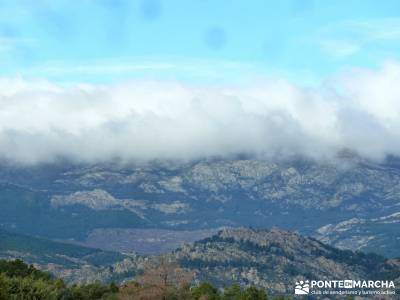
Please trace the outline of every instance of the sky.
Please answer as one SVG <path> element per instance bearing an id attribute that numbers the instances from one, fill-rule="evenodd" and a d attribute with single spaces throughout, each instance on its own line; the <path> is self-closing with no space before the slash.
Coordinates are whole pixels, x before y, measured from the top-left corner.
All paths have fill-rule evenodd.
<path id="1" fill-rule="evenodd" d="M 116 158 L 125 161 L 161 159 L 195 159 L 203 157 L 232 155 L 245 153 L 265 157 L 303 155 L 315 158 L 331 156 L 345 148 L 371 159 L 380 160 L 387 155 L 400 155 L 400 6 L 400 1 L 342 0 L 331 1 L 313 0 L 246 1 L 242 0 L 219 1 L 213 0 L 83 0 L 79 1 L 45 0 L 0 0 L 0 159 L 30 164 L 53 161 L 64 158 L 87 162 L 105 161 Z"/>
<path id="2" fill-rule="evenodd" d="M 217 1 L 213 0 L 85 0 L 80 1 L 56 0 L 1 0 L 0 5 L 0 76 L 42 77 L 59 81 L 110 82 L 127 78 L 140 77 L 208 82 L 213 81 L 250 81 L 258 77 L 280 77 L 300 85 L 315 85 L 344 69 L 355 67 L 377 68 L 386 60 L 400 58 L 400 2 L 395 0 L 337 0 L 333 1 L 309 0 L 281 0 L 277 1 L 259 0 L 246 1 L 242 0 Z"/>

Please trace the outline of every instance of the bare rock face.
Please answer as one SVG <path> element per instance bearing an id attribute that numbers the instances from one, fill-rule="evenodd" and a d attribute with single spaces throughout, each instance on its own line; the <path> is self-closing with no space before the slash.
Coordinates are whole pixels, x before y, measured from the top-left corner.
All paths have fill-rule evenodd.
<path id="1" fill-rule="evenodd" d="M 83 205 L 95 210 L 104 210 L 113 208 L 120 205 L 119 201 L 111 195 L 105 191 L 100 189 L 96 189 L 92 191 L 84 191 L 76 192 L 72 194 L 64 196 L 56 195 L 51 198 L 51 205 L 54 207 L 59 207 L 78 204 Z"/>
<path id="2" fill-rule="evenodd" d="M 305 237 L 296 233 L 278 229 L 266 230 L 257 230 L 244 228 L 224 229 L 211 238 L 207 238 L 192 245 L 187 245 L 174 252 L 172 256 L 180 261 L 183 265 L 196 271 L 199 279 L 212 281 L 222 286 L 231 283 L 238 282 L 244 285 L 249 285 L 253 284 L 267 289 L 272 293 L 292 293 L 296 280 L 338 280 L 347 278 L 363 280 L 386 277 L 400 284 L 400 269 L 398 260 L 388 260 L 376 255 L 368 255 L 360 252 L 344 251 L 324 244 L 314 239 Z"/>
<path id="3" fill-rule="evenodd" d="M 366 219 L 362 218 L 353 218 L 334 224 L 328 224 L 321 227 L 314 233 L 314 237 L 325 243 L 329 244 L 341 249 L 363 250 L 363 251 L 384 253 L 387 257 L 399 257 L 400 241 L 399 235 L 400 221 L 400 213 L 396 212 L 382 217 Z"/>

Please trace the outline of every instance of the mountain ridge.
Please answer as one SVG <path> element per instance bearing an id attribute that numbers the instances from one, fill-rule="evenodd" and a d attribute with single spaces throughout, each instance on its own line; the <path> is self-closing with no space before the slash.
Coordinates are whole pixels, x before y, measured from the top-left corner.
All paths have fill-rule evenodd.
<path id="1" fill-rule="evenodd" d="M 221 286 L 234 283 L 245 285 L 255 285 L 266 289 L 270 294 L 293 294 L 295 281 L 303 280 L 342 280 L 346 279 L 361 280 L 393 280 L 398 287 L 400 283 L 400 259 L 387 259 L 379 255 L 338 249 L 325 244 L 313 238 L 302 236 L 296 233 L 276 228 L 268 230 L 241 228 L 223 229 L 218 234 L 178 249 L 170 255 L 184 266 L 196 272 L 198 280 L 207 280 Z"/>
<path id="2" fill-rule="evenodd" d="M 84 241 L 97 230 L 115 228 L 121 232 L 125 229 L 206 230 L 222 227 L 251 226 L 257 228 L 270 228 L 274 226 L 298 231 L 305 235 L 310 235 L 339 247 L 349 247 L 366 251 L 373 250 L 390 257 L 400 256 L 398 244 L 400 238 L 397 230 L 398 221 L 383 224 L 380 219 L 399 212 L 400 198 L 400 170 L 397 160 L 393 159 L 381 163 L 369 161 L 353 155 L 343 155 L 335 160 L 327 161 L 315 161 L 303 159 L 273 161 L 247 158 L 233 159 L 212 159 L 187 162 L 158 162 L 124 165 L 110 163 L 93 165 L 65 164 L 25 167 L 1 166 L 0 173 L 0 227 L 20 232 L 55 239 Z M 334 228 L 350 220 L 357 220 L 347 235 L 342 232 L 324 231 L 327 227 Z M 348 235 L 359 236 L 362 243 L 348 242 Z M 369 229 L 362 233 L 367 223 Z M 378 243 L 387 247 L 375 247 Z"/>

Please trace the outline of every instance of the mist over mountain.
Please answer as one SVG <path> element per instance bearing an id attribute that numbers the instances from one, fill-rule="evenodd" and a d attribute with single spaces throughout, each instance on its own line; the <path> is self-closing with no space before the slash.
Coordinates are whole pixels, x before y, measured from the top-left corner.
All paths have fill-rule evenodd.
<path id="1" fill-rule="evenodd" d="M 295 156 L 303 156 L 311 158 L 330 158 L 345 148 L 369 159 L 382 160 L 388 155 L 400 155 L 400 108 L 398 100 L 400 91 L 396 83 L 400 80 L 400 66 L 398 62 L 388 62 L 379 70 L 354 70 L 338 75 L 317 88 L 298 87 L 283 80 L 258 80 L 250 84 L 227 84 L 223 85 L 195 84 L 176 81 L 155 81 L 135 80 L 107 85 L 83 84 L 59 84 L 44 80 L 0 79 L 0 156 L 3 160 L 25 164 L 56 162 L 59 158 L 88 163 L 111 161 L 117 159 L 123 162 L 131 162 L 168 159 L 185 161 L 216 156 L 227 157 L 240 154 L 251 155 L 261 158 L 285 158 Z"/>

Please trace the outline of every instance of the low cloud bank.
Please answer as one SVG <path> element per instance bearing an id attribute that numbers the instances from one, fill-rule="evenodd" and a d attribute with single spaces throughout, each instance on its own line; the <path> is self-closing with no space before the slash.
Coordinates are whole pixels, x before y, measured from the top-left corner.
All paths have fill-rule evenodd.
<path id="1" fill-rule="evenodd" d="M 143 81 L 137 80 L 111 85 L 98 85 L 76 84 L 68 87 L 41 80 L 31 81 L 4 78 L 0 80 L 0 159 L 21 163 L 51 162 L 61 158 L 84 162 L 106 161 L 117 158 L 126 161 L 161 159 L 180 159 L 189 160 L 203 157 L 242 154 L 256 155 L 264 157 L 303 155 L 316 158 L 331 156 L 343 149 L 349 149 L 367 158 L 380 159 L 389 154 L 400 155 L 400 63 L 388 62 L 379 70 L 357 70 L 338 76 L 322 87 L 314 89 L 298 88 L 284 81 L 274 80 L 264 81 L 245 86 L 233 85 L 196 86 L 172 81 Z"/>

